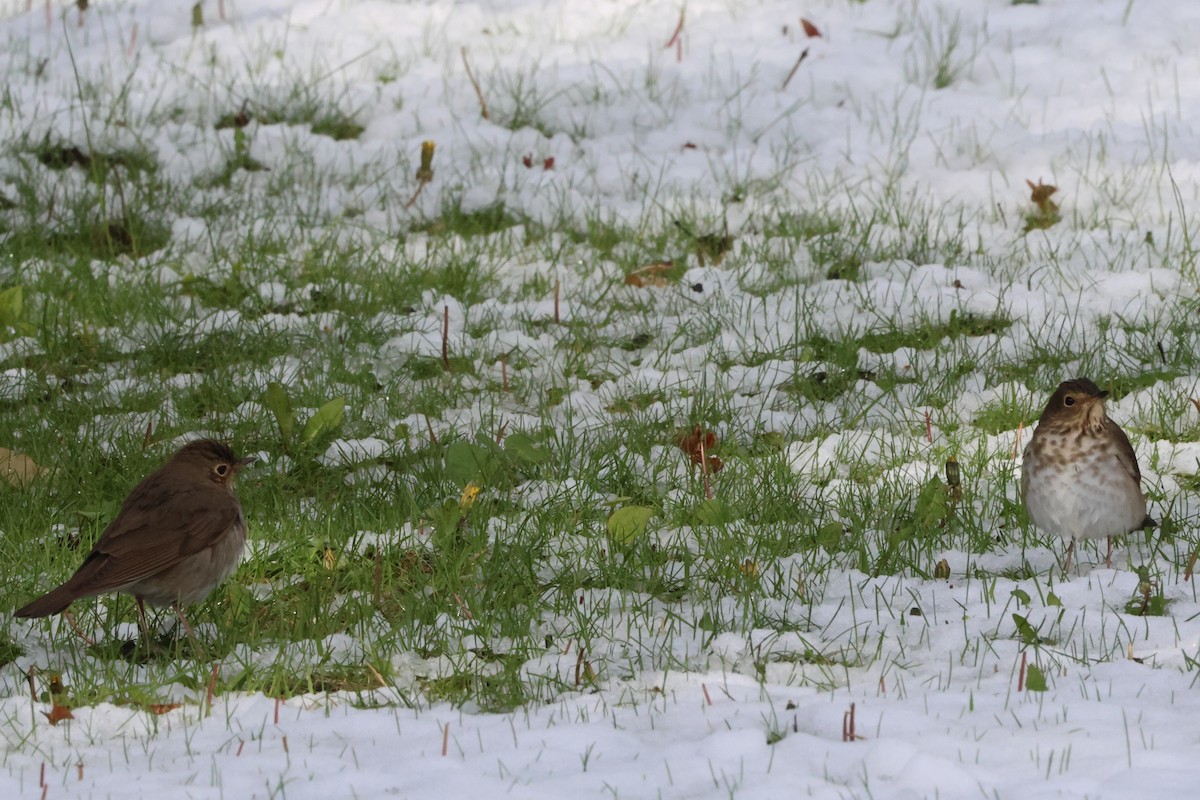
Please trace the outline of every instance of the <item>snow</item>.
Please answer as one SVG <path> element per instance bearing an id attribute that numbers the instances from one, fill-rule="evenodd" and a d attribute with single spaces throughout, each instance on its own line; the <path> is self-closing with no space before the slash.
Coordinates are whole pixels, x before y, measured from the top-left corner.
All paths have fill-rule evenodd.
<path id="1" fill-rule="evenodd" d="M 3 139 L 150 150 L 166 176 L 185 183 L 219 175 L 236 146 L 233 129 L 212 131 L 212 122 L 251 96 L 290 104 L 298 75 L 317 101 L 352 115 L 365 132 L 342 142 L 285 121 L 259 125 L 249 145 L 261 189 L 282 175 L 321 191 L 293 192 L 276 217 L 224 229 L 189 215 L 166 220 L 189 273 L 222 281 L 239 239 L 289 225 L 349 240 L 435 218 L 450 197 L 469 213 L 501 201 L 537 222 L 663 223 L 680 209 L 730 225 L 740 249 L 784 262 L 783 268 L 690 265 L 678 286 L 601 293 L 593 284 L 621 279 L 616 264 L 497 263 L 485 266 L 517 288 L 532 274 L 562 281 L 562 302 L 517 294 L 473 304 L 428 290 L 409 315 L 379 314 L 382 346 L 363 357 L 384 381 L 413 356 L 440 358 L 443 308 L 450 308 L 452 346 L 495 376 L 504 353 L 553 354 L 557 339 L 512 328 L 471 335 L 480 320 L 580 320 L 621 338 L 640 333 L 639 318 L 594 317 L 596 302 L 656 303 L 660 337 L 680 346 L 633 363 L 614 347 L 612 381 L 564 380 L 563 425 L 598 426 L 614 397 L 696 384 L 714 360 L 751 351 L 774 356 L 702 378 L 734 396 L 734 430 L 803 432 L 855 421 L 859 427 L 788 442 L 788 463 L 831 493 L 865 463 L 890 484 L 920 486 L 935 474 L 944 432 L 914 439 L 928 418 L 959 424 L 1001 397 L 1038 405 L 1028 386 L 969 375 L 948 407 L 916 404 L 916 389 L 898 386 L 899 406 L 871 405 L 873 385 L 844 405 L 769 404 L 763 397 L 804 369 L 827 368 L 795 350 L 797 322 L 832 335 L 973 313 L 1011 318 L 1006 335 L 951 342 L 956 360 L 988 352 L 1018 364 L 1049 338 L 1071 359 L 1045 367 L 1044 385 L 1078 370 L 1137 372 L 1150 364 L 1110 364 L 1108 353 L 1197 347 L 1196 331 L 1158 329 L 1165 311 L 1196 292 L 1196 271 L 1173 259 L 1200 193 L 1200 9 L 1170 0 L 1077 0 L 813 1 L 689 1 L 679 51 L 664 48 L 680 6 L 631 0 L 384 3 L 379 0 L 227 0 L 225 21 L 205 2 L 205 26 L 193 30 L 187 4 L 134 0 L 76 7 L 12 4 L 0 27 L 8 95 L 0 119 Z M 981 555 L 948 549 L 951 579 L 869 575 L 840 564 L 811 586 L 800 558 L 768 567 L 798 590 L 775 610 L 791 627 L 714 635 L 661 600 L 579 589 L 581 607 L 618 617 L 635 600 L 652 616 L 584 655 L 561 643 L 521 669 L 540 700 L 502 714 L 429 702 L 420 682 L 461 668 L 444 657 L 394 656 L 396 686 L 285 699 L 230 692 L 206 706 L 207 665 L 186 665 L 163 714 L 102 702 L 53 727 L 29 698 L 24 670 L 47 654 L 29 622 L 9 622 L 8 636 L 30 650 L 0 672 L 0 795 L 8 797 L 491 797 L 1144 798 L 1189 796 L 1200 777 L 1195 677 L 1200 651 L 1200 602 L 1193 582 L 1173 573 L 1164 586 L 1168 617 L 1126 615 L 1139 576 L 1121 563 L 1107 570 L 1085 551 L 1083 573 L 1051 582 L 1052 551 L 1014 547 Z M 872 244 L 917 255 L 862 263 L 858 280 L 825 280 L 808 242 L 754 230 L 751 211 L 772 206 L 819 214 L 893 209 L 871 229 Z M 1145 474 L 1180 519 L 1195 519 L 1200 445 L 1138 436 L 1133 440 Z M 207 311 L 189 332 L 340 328 L 336 314 L 269 313 L 253 324 L 237 309 Z M 1197 398 L 1200 377 L 1191 374 L 1131 392 L 1109 410 L 1121 421 L 1151 419 L 1155 404 Z M 474 430 L 492 411 L 476 401 L 437 419 L 376 413 L 386 436 L 400 423 L 417 436 Z M 928 376 L 946 368 L 946 351 L 906 347 L 887 353 L 860 350 L 858 368 Z M 959 460 L 984 457 L 1001 494 L 1013 495 L 1015 430 L 969 442 Z M 1031 180 L 1056 184 L 1064 222 L 1020 236 Z M 963 249 L 991 256 L 969 265 L 916 246 L 925 224 L 961 224 Z M 351 466 L 380 458 L 396 443 L 368 434 L 337 439 L 319 459 Z M 81 437 L 142 436 L 152 414 L 98 415 Z M 527 115 L 547 133 L 485 121 L 461 65 L 464 47 L 491 100 L 493 121 Z M 628 461 L 665 485 L 689 469 L 670 447 Z M 406 211 L 422 141 L 436 141 L 435 179 Z M 102 124 L 110 109 L 79 103 L 72 58 L 89 86 L 121 107 L 122 125 Z M 529 501 L 572 494 L 588 506 L 604 501 L 573 486 L 530 482 L 516 492 Z M 38 390 L 23 367 L 0 371 L 0 401 L 14 402 Z M 363 660 L 363 642 L 337 636 L 306 646 L 342 660 Z M 274 306 L 309 296 L 271 279 L 255 291 Z M 416 233 L 392 253 L 396 262 L 436 258 Z M 110 400 L 144 388 L 116 374 L 96 375 Z M 1128 330 L 1099 325 L 1112 317 L 1153 332 L 1144 348 L 1130 347 Z M 1042 670 L 1048 691 L 1022 691 L 1023 663 Z M 36 353 L 34 339 L 0 342 L 0 358 Z M 261 381 L 300 374 L 306 366 L 284 356 Z M 738 321 L 696 345 L 690 335 L 714 319 Z M 810 286 L 766 295 L 753 288 L 786 278 Z M 115 283 L 134 265 L 95 264 L 97 276 Z M 933 84 L 952 35 L 949 86 Z M 1028 621 L 1042 641 L 1026 646 L 1013 615 Z M 578 679 L 583 659 L 604 667 L 600 681 Z M 805 39 L 797 14 L 812 18 L 825 36 Z M 180 274 L 155 263 L 154 281 L 177 282 Z M 3 156 L 0 177 L 21 170 L 18 156 Z M 786 87 L 782 83 L 804 48 L 810 53 Z M 367 467 L 350 478 L 368 483 L 382 471 Z M 239 664 L 262 663 L 264 654 L 244 651 Z M 292 462 L 262 452 L 271 470 Z M 312 657 L 294 646 L 279 658 Z M 724 199 L 750 186 L 744 203 Z"/>

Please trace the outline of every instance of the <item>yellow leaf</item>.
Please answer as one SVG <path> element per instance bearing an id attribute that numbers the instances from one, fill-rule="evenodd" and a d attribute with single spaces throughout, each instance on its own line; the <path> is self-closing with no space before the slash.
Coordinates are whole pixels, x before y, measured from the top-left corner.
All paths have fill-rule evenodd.
<path id="1" fill-rule="evenodd" d="M 34 477 L 42 471 L 39 465 L 26 455 L 14 452 L 6 448 L 0 447 L 0 479 L 14 486 L 21 488 L 27 487 Z"/>

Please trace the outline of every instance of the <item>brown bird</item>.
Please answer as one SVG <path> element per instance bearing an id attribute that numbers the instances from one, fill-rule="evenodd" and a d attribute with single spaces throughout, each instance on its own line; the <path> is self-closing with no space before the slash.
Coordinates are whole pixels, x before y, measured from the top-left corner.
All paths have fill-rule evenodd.
<path id="1" fill-rule="evenodd" d="M 1108 537 L 1106 565 L 1111 566 L 1111 537 L 1157 524 L 1149 517 L 1136 456 L 1125 432 L 1107 416 L 1103 400 L 1109 394 L 1084 377 L 1060 383 L 1043 411 L 1034 434 L 1024 452 L 1022 470 L 1022 497 L 1033 523 L 1039 527 L 1069 540 L 1063 566 L 1064 572 L 1069 569 L 1076 539 Z"/>
<path id="2" fill-rule="evenodd" d="M 165 465 L 139 483 L 127 497 L 115 519 L 106 528 L 83 563 L 68 581 L 16 611 L 15 617 L 42 617 L 64 612 L 74 600 L 114 591 L 132 594 L 137 604 L 140 622 L 145 631 L 145 601 L 157 606 L 172 606 L 189 635 L 196 639 L 181 607 L 202 600 L 235 570 L 244 548 L 246 527 L 242 508 L 233 490 L 233 479 L 254 457 L 238 458 L 227 444 L 209 439 L 186 443 Z"/>

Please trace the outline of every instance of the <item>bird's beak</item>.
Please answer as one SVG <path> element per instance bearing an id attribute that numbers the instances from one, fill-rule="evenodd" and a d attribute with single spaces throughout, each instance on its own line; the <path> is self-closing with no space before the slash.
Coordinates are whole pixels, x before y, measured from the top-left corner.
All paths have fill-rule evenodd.
<path id="1" fill-rule="evenodd" d="M 1106 398 L 1110 393 L 1106 390 L 1100 390 L 1095 396 L 1096 399 L 1102 399 Z"/>
<path id="2" fill-rule="evenodd" d="M 239 459 L 233 464 L 235 471 L 239 471 L 246 466 L 255 462 L 258 460 L 257 456 L 252 455 Z"/>

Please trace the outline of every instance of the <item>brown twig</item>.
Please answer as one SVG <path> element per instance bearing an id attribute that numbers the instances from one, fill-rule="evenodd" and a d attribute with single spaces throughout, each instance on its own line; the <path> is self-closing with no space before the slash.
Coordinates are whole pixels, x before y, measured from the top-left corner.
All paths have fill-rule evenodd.
<path id="1" fill-rule="evenodd" d="M 560 290 L 561 286 L 559 280 L 556 280 L 554 290 L 554 320 L 555 324 L 560 324 Z"/>
<path id="2" fill-rule="evenodd" d="M 686 4 L 681 7 L 679 19 L 675 28 L 671 36 L 664 46 L 664 49 L 669 49 L 673 47 L 677 47 L 677 55 L 680 36 L 685 22 L 686 8 Z"/>
<path id="3" fill-rule="evenodd" d="M 783 82 L 780 90 L 786 90 L 791 80 L 797 72 L 801 65 L 807 58 L 809 54 L 809 49 L 805 48 L 802 52 Z"/>
<path id="4" fill-rule="evenodd" d="M 465 46 L 461 48 L 461 55 L 467 76 L 476 94 L 481 110 L 481 115 L 483 119 L 490 119 L 488 108 L 480 86 L 473 74 L 467 56 L 467 49 Z"/>
<path id="5" fill-rule="evenodd" d="M 856 713 L 856 707 L 855 703 L 851 703 L 849 711 L 844 712 L 842 738 L 843 742 L 852 742 L 859 738 L 856 733 L 856 721 L 855 717 Z"/>
<path id="6" fill-rule="evenodd" d="M 450 371 L 451 369 L 448 353 L 449 317 L 449 310 L 448 305 L 444 306 L 441 349 L 443 366 L 446 371 Z"/>
<path id="7" fill-rule="evenodd" d="M 502 391 L 506 393 L 509 391 L 507 364 L 506 356 L 501 356 L 500 363 L 501 363 L 502 383 Z"/>
<path id="8" fill-rule="evenodd" d="M 708 500 L 713 500 L 713 495 L 711 485 L 708 460 L 705 448 L 705 436 L 701 435 L 699 438 L 700 462 L 703 480 L 705 497 Z"/>
<path id="9" fill-rule="evenodd" d="M 1022 650 L 1022 654 L 1018 677 L 1017 692 L 1023 692 L 1025 687 L 1025 682 L 1027 667 L 1027 652 Z"/>
<path id="10" fill-rule="evenodd" d="M 448 749 L 449 721 L 444 725 L 443 732 L 442 749 L 441 753 L 443 757 L 447 755 Z"/>
<path id="11" fill-rule="evenodd" d="M 382 550 L 377 544 L 375 551 L 373 578 L 373 595 L 374 605 L 378 608 L 381 604 L 381 592 L 383 568 L 383 559 Z"/>
<path id="12" fill-rule="evenodd" d="M 707 705 L 712 707 L 713 703 L 710 694 L 705 683 L 702 683 L 701 686 L 704 697 Z"/>

